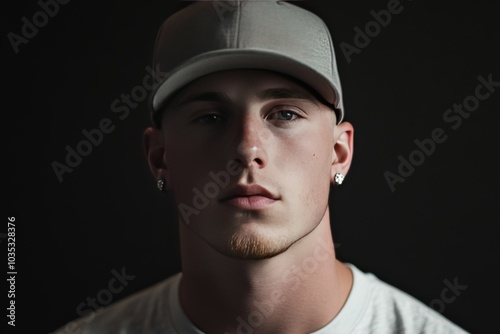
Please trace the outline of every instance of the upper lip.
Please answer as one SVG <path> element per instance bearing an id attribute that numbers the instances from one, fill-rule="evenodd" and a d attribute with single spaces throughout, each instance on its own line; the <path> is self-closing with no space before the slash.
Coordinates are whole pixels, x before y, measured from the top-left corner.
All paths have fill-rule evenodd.
<path id="1" fill-rule="evenodd" d="M 229 200 L 233 198 L 239 197 L 260 196 L 266 197 L 272 199 L 279 199 L 279 196 L 271 191 L 260 185 L 256 184 L 251 184 L 247 185 L 237 184 L 236 186 L 232 187 L 226 192 L 221 197 L 220 201 L 224 201 Z"/>

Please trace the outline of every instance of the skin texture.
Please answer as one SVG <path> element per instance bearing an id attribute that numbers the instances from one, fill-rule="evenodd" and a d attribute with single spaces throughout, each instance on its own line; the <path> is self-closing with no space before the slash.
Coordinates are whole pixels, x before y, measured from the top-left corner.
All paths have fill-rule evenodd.
<path id="1" fill-rule="evenodd" d="M 353 145 L 353 127 L 347 122 L 337 125 L 334 112 L 317 100 L 307 87 L 288 77 L 274 72 L 258 70 L 234 70 L 211 74 L 194 81 L 179 91 L 169 103 L 163 115 L 161 129 L 149 128 L 145 131 L 145 148 L 149 164 L 154 177 L 165 181 L 178 206 L 183 272 L 180 288 L 180 300 L 184 311 L 194 324 L 207 333 L 241 333 L 241 317 L 256 333 L 302 333 L 317 330 L 333 319 L 347 298 L 352 282 L 352 275 L 349 269 L 336 259 L 331 235 L 328 197 L 335 173 L 347 174 L 352 159 Z M 255 184 L 266 189 L 254 189 Z M 263 316 L 251 318 L 257 312 Z"/>

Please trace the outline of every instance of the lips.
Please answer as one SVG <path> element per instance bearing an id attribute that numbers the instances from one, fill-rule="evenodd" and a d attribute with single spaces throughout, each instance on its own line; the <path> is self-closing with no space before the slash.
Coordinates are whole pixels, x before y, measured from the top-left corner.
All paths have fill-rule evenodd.
<path id="1" fill-rule="evenodd" d="M 258 210 L 265 209 L 279 200 L 279 196 L 273 192 L 257 184 L 243 185 L 239 184 L 234 187 L 230 188 L 221 198 L 219 201 L 224 204 L 240 209 L 253 210 Z"/>

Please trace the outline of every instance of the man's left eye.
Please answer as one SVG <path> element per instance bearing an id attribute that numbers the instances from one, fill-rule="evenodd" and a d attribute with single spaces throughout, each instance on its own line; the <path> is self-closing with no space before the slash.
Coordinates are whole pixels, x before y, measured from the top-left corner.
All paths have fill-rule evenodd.
<path id="1" fill-rule="evenodd" d="M 272 118 L 283 121 L 293 121 L 297 119 L 299 117 L 296 112 L 289 110 L 285 110 L 280 110 L 274 113 L 271 117 Z"/>

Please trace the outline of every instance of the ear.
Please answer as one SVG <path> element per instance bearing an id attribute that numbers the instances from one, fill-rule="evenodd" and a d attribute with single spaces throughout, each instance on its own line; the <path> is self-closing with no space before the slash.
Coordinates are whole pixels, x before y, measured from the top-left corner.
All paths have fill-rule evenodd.
<path id="1" fill-rule="evenodd" d="M 331 171 L 331 183 L 335 184 L 334 177 L 335 179 L 335 174 L 340 173 L 345 176 L 349 169 L 352 161 L 353 153 L 353 139 L 354 131 L 353 126 L 347 122 L 343 122 L 335 126 L 334 134 L 335 144 L 334 143 L 333 159 Z"/>
<path id="2" fill-rule="evenodd" d="M 143 140 L 144 148 L 149 167 L 152 173 L 156 180 L 162 179 L 166 181 L 168 186 L 169 183 L 168 177 L 166 159 L 166 146 L 165 139 L 163 131 L 153 127 L 148 127 L 144 133 Z"/>

